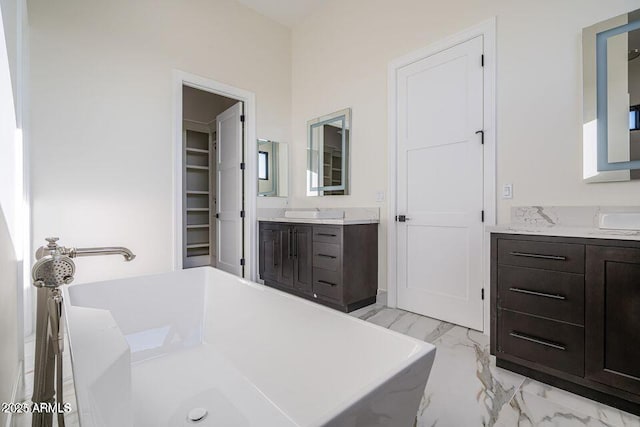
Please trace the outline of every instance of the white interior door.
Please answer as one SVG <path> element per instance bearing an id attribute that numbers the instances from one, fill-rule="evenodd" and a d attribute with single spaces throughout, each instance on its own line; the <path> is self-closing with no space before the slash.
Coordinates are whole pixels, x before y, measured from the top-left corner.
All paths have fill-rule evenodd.
<path id="1" fill-rule="evenodd" d="M 240 214 L 243 210 L 243 189 L 242 170 L 240 166 L 242 159 L 243 135 L 241 118 L 242 114 L 242 103 L 239 102 L 216 117 L 217 136 L 216 165 L 217 182 L 216 194 L 217 198 L 216 233 L 216 252 L 217 268 L 218 268 L 242 277 L 243 239 L 243 219 Z"/>
<path id="2" fill-rule="evenodd" d="M 398 70 L 398 91 L 397 214 L 407 216 L 406 222 L 397 222 L 397 301 L 400 308 L 482 331 L 483 319 L 482 285 L 483 223 L 483 154 L 482 135 L 476 132 L 483 129 L 483 70 L 481 60 L 483 49 L 483 37 L 478 37 L 411 64 Z"/>

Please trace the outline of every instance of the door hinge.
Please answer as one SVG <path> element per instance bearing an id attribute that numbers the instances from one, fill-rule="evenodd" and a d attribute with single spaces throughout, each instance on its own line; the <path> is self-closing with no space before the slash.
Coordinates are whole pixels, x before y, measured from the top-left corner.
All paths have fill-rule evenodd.
<path id="1" fill-rule="evenodd" d="M 484 300 L 485 298 L 485 292 L 483 287 L 481 290 L 481 299 Z"/>
<path id="2" fill-rule="evenodd" d="M 483 209 L 481 212 L 481 221 L 484 222 L 485 218 L 485 212 Z"/>
<path id="3" fill-rule="evenodd" d="M 405 215 L 399 215 L 395 217 L 396 221 L 399 222 L 406 222 L 407 219 Z"/>
<path id="4" fill-rule="evenodd" d="M 240 120 L 241 122 L 245 122 L 245 116 L 244 114 L 240 116 Z"/>
<path id="5" fill-rule="evenodd" d="M 481 66 L 484 67 L 484 54 L 482 54 L 481 57 Z"/>
<path id="6" fill-rule="evenodd" d="M 240 260 L 240 265 L 243 266 L 245 265 L 245 260 L 246 259 L 242 258 Z"/>
<path id="7" fill-rule="evenodd" d="M 216 213 L 215 216 L 217 218 L 219 218 L 219 213 Z"/>
<path id="8" fill-rule="evenodd" d="M 245 218 L 245 211 L 243 210 L 240 211 L 240 216 L 241 218 Z"/>
<path id="9" fill-rule="evenodd" d="M 240 168 L 241 170 L 245 170 L 246 166 L 247 165 L 243 162 L 240 163 Z"/>

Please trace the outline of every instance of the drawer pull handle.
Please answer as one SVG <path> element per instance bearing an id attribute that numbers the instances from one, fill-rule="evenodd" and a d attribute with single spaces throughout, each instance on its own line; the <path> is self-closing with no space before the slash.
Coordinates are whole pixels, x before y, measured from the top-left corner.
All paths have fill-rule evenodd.
<path id="1" fill-rule="evenodd" d="M 337 257 L 335 256 L 323 254 L 317 254 L 317 256 L 322 257 L 333 259 L 334 259 Z"/>
<path id="2" fill-rule="evenodd" d="M 512 287 L 508 289 L 511 290 L 509 291 L 520 293 L 537 296 L 549 298 L 560 300 L 566 300 L 566 297 L 562 295 L 555 294 L 551 294 L 540 292 L 524 289 Z"/>
<path id="3" fill-rule="evenodd" d="M 510 332 L 510 336 L 527 341 L 542 345 L 563 351 L 567 350 L 565 346 L 544 340 L 529 336 L 516 332 Z"/>
<path id="4" fill-rule="evenodd" d="M 524 257 L 535 258 L 553 260 L 558 260 L 565 261 L 567 258 L 564 256 L 549 255 L 535 254 L 519 252 L 510 252 L 510 255 L 515 256 Z"/>
<path id="5" fill-rule="evenodd" d="M 324 284 L 332 286 L 332 287 L 337 286 L 337 284 L 322 280 L 318 280 L 318 282 Z"/>
<path id="6" fill-rule="evenodd" d="M 331 237 L 336 237 L 336 234 L 324 233 L 317 233 L 316 235 L 320 236 Z"/>

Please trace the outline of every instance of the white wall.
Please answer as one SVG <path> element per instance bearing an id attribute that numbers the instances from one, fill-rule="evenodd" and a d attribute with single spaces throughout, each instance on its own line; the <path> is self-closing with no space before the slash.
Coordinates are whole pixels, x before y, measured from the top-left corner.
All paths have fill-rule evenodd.
<path id="1" fill-rule="evenodd" d="M 391 60 L 468 28 L 493 16 L 497 16 L 497 105 L 498 185 L 514 183 L 514 199 L 498 201 L 498 219 L 500 223 L 508 222 L 511 205 L 640 205 L 640 182 L 585 184 L 582 179 L 581 29 L 600 21 L 640 7 L 639 0 L 545 0 L 529 2 L 506 0 L 440 2 L 419 0 L 374 1 L 368 0 L 327 0 L 314 14 L 294 28 L 292 35 L 292 176 L 291 203 L 296 206 L 380 206 L 382 215 L 379 246 L 379 286 L 386 289 L 386 221 L 389 214 L 386 202 L 375 203 L 376 190 L 387 190 L 387 157 L 378 153 L 387 153 L 387 65 Z M 315 198 L 305 196 L 306 120 L 346 107 L 353 108 L 353 126 L 351 150 L 351 195 Z"/>
<path id="2" fill-rule="evenodd" d="M 17 231 L 17 223 L 16 196 L 18 189 L 18 174 L 22 166 L 17 164 L 18 148 L 15 143 L 16 128 L 17 128 L 14 90 L 17 86 L 17 78 L 13 73 L 16 68 L 17 57 L 15 51 L 17 40 L 17 22 L 16 1 L 1 0 L 0 6 L 3 32 L 0 36 L 0 151 L 0 200 L 0 204 L 14 247 L 19 246 Z M 14 54 L 9 54 L 12 49 Z"/>
<path id="3" fill-rule="evenodd" d="M 18 279 L 18 266 L 8 227 L 2 211 L 0 211 L 0 334 L 3 343 L 0 347 L 0 402 L 13 402 L 12 392 L 20 371 L 20 358 L 19 341 L 22 337 L 18 330 L 18 317 L 19 313 L 17 292 L 19 284 Z M 4 425 L 7 414 L 0 412 L 0 425 Z"/>
<path id="4" fill-rule="evenodd" d="M 171 270 L 173 261 L 172 220 L 172 69 L 179 69 L 257 93 L 257 135 L 287 141 L 290 134 L 290 30 L 231 0 L 139 1 L 31 0 L 30 4 L 32 140 L 33 154 L 31 158 L 34 242 L 39 245 L 44 237 L 53 234 L 62 238 L 61 244 L 78 246 L 121 245 L 130 247 L 138 256 L 133 263 L 123 263 L 121 257 L 78 259 L 77 282 Z"/>
<path id="5" fill-rule="evenodd" d="M 387 64 L 394 59 L 497 15 L 497 49 L 498 185 L 514 183 L 514 199 L 498 202 L 499 223 L 508 222 L 510 206 L 533 205 L 640 204 L 640 182 L 584 184 L 582 178 L 580 30 L 594 23 L 640 7 L 640 0 L 579 0 L 523 2 L 504 0 L 442 2 L 418 0 L 327 0 L 309 17 L 291 31 L 230 0 L 176 2 L 128 1 L 34 0 L 30 1 L 33 168 L 34 240 L 37 244 L 48 234 L 59 234 L 67 245 L 121 244 L 129 246 L 140 255 L 132 265 L 116 259 L 82 259 L 78 281 L 168 270 L 171 266 L 171 69 L 177 68 L 257 92 L 258 137 L 290 143 L 291 184 L 290 197 L 292 206 L 381 206 L 379 286 L 386 289 L 386 236 L 387 202 L 375 202 L 376 190 L 387 191 L 387 156 L 371 153 L 387 153 Z M 351 196 L 305 197 L 306 120 L 347 107 L 353 108 Z M 288 199 L 259 198 L 258 207 L 283 207 Z"/>
<path id="6" fill-rule="evenodd" d="M 14 93 L 17 93 L 17 80 L 14 74 L 12 83 L 11 70 L 17 70 L 17 57 L 16 50 L 18 26 L 17 2 L 4 0 L 0 4 L 0 337 L 2 341 L 0 345 L 0 402 L 11 402 L 14 398 L 12 393 L 20 372 L 20 360 L 22 356 L 21 302 L 22 288 L 19 278 L 21 251 L 20 213 L 22 191 L 21 183 L 22 166 L 19 155 L 22 149 L 16 142 L 16 132 L 17 128 Z M 0 424 L 4 425 L 8 414 L 0 413 Z M 13 50 L 13 54 L 9 54 L 8 50 Z"/>
<path id="7" fill-rule="evenodd" d="M 17 18 L 18 16 L 18 0 L 0 0 L 0 7 L 2 10 L 2 24 L 4 29 L 4 33 L 6 50 L 6 55 L 8 59 L 11 78 L 13 83 L 12 88 L 13 98 L 16 99 L 18 94 L 18 87 L 17 83 L 18 77 L 18 33 L 19 23 Z"/>

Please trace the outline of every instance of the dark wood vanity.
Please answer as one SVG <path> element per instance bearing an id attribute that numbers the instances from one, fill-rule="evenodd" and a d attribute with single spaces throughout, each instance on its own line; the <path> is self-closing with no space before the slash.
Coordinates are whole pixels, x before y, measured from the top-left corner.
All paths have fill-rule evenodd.
<path id="1" fill-rule="evenodd" d="M 261 280 L 267 285 L 345 312 L 349 312 L 376 302 L 378 269 L 378 241 L 377 234 L 378 224 L 330 225 L 261 221 L 259 225 L 259 272 Z"/>
<path id="2" fill-rule="evenodd" d="M 496 365 L 635 414 L 640 415 L 640 242 L 636 241 L 493 233 L 491 240 L 491 353 L 496 355 Z"/>

